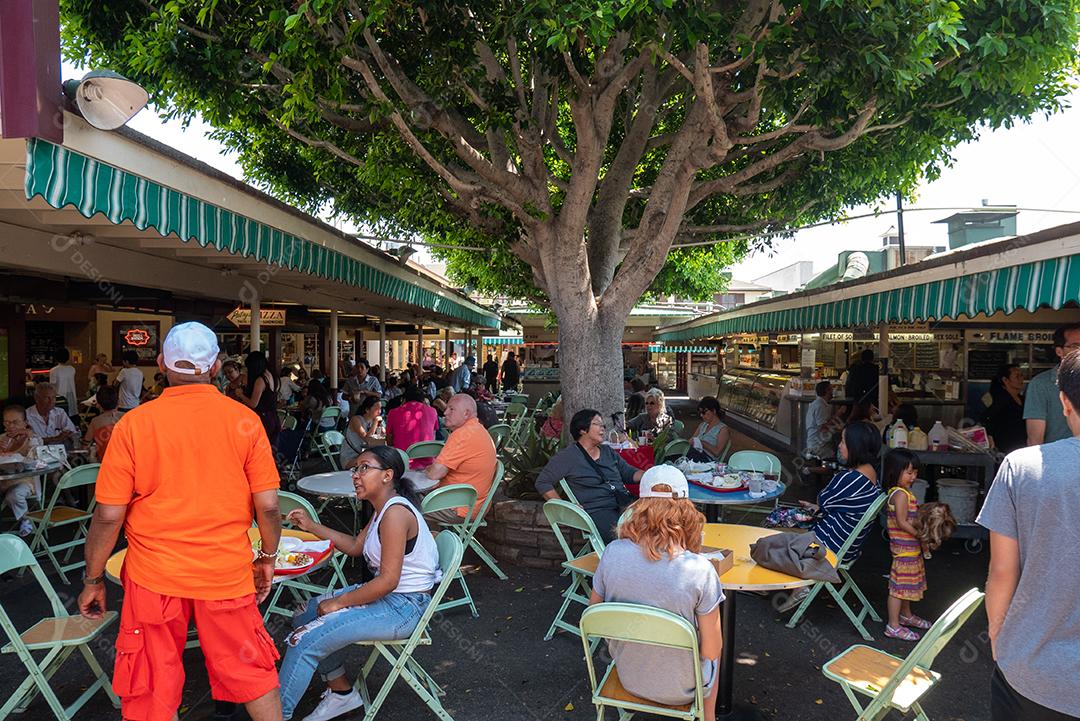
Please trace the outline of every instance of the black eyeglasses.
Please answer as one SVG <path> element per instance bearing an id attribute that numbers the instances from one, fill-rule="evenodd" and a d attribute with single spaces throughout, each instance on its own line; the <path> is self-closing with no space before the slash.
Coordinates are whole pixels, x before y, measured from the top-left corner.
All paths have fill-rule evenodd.
<path id="1" fill-rule="evenodd" d="M 356 466 L 353 471 L 353 475 L 360 475 L 370 470 L 379 470 L 384 471 L 389 469 L 383 467 L 364 463 Z"/>

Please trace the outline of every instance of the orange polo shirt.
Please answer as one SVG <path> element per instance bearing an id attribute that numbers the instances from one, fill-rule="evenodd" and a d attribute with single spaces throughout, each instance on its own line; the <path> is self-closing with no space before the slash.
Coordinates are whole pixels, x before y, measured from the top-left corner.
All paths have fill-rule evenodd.
<path id="1" fill-rule="evenodd" d="M 279 488 L 279 478 L 267 436 L 257 415 L 244 405 L 221 394 L 212 384 L 194 384 L 166 388 L 161 396 L 126 413 L 115 426 L 96 482 L 97 503 L 128 506 L 124 529 L 129 543 L 124 570 L 137 585 L 167 596 L 205 600 L 227 600 L 253 593 L 252 554 L 247 531 L 253 520 L 252 493 Z"/>
<path id="2" fill-rule="evenodd" d="M 476 488 L 478 496 L 473 514 L 479 511 L 491 488 L 496 466 L 496 450 L 492 439 L 486 428 L 475 418 L 470 418 L 463 425 L 452 431 L 442 450 L 436 459 L 436 463 L 446 466 L 449 470 L 446 476 L 440 480 L 439 487 L 455 484 L 466 483 Z M 459 507 L 457 512 L 463 519 L 466 515 L 466 507 Z"/>

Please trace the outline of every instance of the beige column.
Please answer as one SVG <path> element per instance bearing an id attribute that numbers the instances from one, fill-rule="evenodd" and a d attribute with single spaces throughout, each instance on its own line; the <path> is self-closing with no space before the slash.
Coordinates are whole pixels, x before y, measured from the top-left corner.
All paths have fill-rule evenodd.
<path id="1" fill-rule="evenodd" d="M 335 309 L 331 309 L 330 318 L 330 329 L 331 345 L 330 366 L 328 374 L 330 379 L 330 387 L 334 388 L 338 388 L 338 377 L 340 361 L 338 350 L 338 330 L 339 312 Z"/>

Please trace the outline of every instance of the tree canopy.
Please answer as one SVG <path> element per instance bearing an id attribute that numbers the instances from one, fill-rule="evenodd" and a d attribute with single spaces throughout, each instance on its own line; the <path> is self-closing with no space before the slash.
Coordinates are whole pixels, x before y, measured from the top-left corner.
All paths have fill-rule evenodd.
<path id="1" fill-rule="evenodd" d="M 179 117 L 200 113 L 238 154 L 245 173 L 282 198 L 308 209 L 326 207 L 388 234 L 413 233 L 451 245 L 492 248 L 494 252 L 442 250 L 452 276 L 479 289 L 547 302 L 558 266 L 550 256 L 584 272 L 595 299 L 615 285 L 625 307 L 644 292 L 707 296 L 723 282 L 720 270 L 749 247 L 745 241 L 674 250 L 670 246 L 813 221 L 906 188 L 949 163 L 949 150 L 978 132 L 1057 107 L 1075 69 L 1079 6 L 1076 1 L 839 0 L 715 2 L 659 0 L 527 0 L 521 3 L 312 0 L 281 2 L 238 0 L 61 0 L 66 54 L 77 62 L 112 67 L 148 87 L 156 105 Z M 544 241 L 543 228 L 563 238 Z"/>

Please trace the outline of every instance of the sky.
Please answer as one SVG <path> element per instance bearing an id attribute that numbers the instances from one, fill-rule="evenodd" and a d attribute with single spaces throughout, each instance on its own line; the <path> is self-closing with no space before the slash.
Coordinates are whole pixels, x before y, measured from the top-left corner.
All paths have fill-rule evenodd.
<path id="1" fill-rule="evenodd" d="M 932 223 L 951 214 L 954 210 L 915 212 L 914 208 L 977 208 L 985 199 L 992 205 L 1014 205 L 1022 209 L 1080 210 L 1080 89 L 1068 97 L 1069 109 L 1048 118 L 1042 116 L 1010 128 L 983 132 L 979 138 L 955 149 L 953 166 L 945 169 L 936 181 L 921 185 L 914 203 L 906 203 L 904 220 L 907 245 L 947 245 L 946 227 Z M 734 278 L 749 281 L 800 260 L 812 260 L 816 274 L 835 264 L 838 253 L 844 250 L 880 248 L 880 235 L 897 222 L 891 198 L 880 206 L 889 212 L 878 217 L 798 232 L 792 239 L 776 241 L 772 251 L 752 254 L 731 269 Z M 243 176 L 234 156 L 208 137 L 211 128 L 196 118 L 185 130 L 178 121 L 161 121 L 152 109 L 145 109 L 128 124 L 132 128 L 184 152 L 238 179 Z M 1080 215 L 1021 210 L 1017 219 L 1017 233 L 1024 234 L 1080 219 Z M 84 72 L 64 63 L 64 78 L 81 77 Z M 850 216 L 874 210 L 866 206 L 850 209 Z M 355 231 L 348 223 L 334 222 L 345 231 Z"/>

